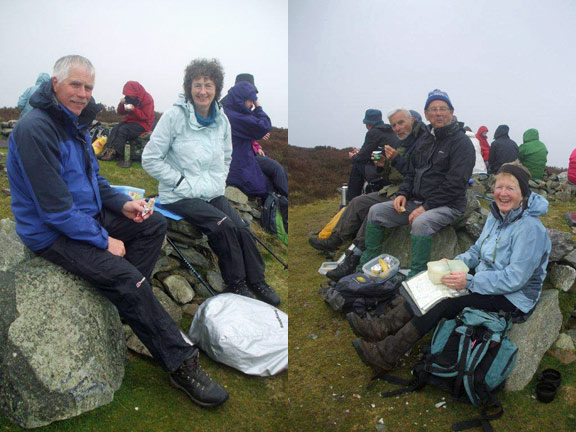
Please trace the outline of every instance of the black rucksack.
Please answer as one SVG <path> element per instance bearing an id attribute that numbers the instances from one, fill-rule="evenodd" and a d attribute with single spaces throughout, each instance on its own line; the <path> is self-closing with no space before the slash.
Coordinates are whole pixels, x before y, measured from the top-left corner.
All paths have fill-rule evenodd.
<path id="1" fill-rule="evenodd" d="M 516 361 L 518 351 L 517 347 L 506 335 L 512 324 L 511 318 L 497 313 L 470 308 L 466 308 L 454 319 L 441 321 L 436 328 L 430 345 L 423 347 L 423 358 L 413 369 L 414 380 L 407 381 L 388 375 L 383 375 L 378 378 L 406 386 L 405 388 L 381 394 L 385 398 L 419 389 L 429 384 L 448 392 L 457 400 L 470 402 L 481 410 L 481 418 L 454 423 L 453 430 L 459 431 L 482 426 L 484 431 L 492 431 L 489 421 L 502 417 L 503 411 L 502 405 L 494 394 L 504 387 L 506 379 L 512 371 Z"/>
<path id="2" fill-rule="evenodd" d="M 288 219 L 288 202 L 287 198 L 275 193 L 269 193 L 264 202 L 260 218 L 260 223 L 263 228 L 277 237 L 287 245 Z"/>
<path id="3" fill-rule="evenodd" d="M 336 311 L 340 311 L 344 313 L 355 312 L 363 317 L 368 311 L 385 308 L 398 295 L 398 291 L 401 284 L 406 278 L 403 274 L 398 272 L 389 279 L 384 281 L 370 278 L 363 273 L 355 273 L 342 278 L 331 286 L 322 287 L 319 292 L 326 303 Z"/>

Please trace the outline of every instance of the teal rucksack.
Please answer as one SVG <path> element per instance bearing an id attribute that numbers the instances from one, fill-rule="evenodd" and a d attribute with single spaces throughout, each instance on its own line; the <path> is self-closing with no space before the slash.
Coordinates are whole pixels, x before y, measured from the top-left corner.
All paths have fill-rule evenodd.
<path id="1" fill-rule="evenodd" d="M 455 319 L 443 320 L 437 325 L 430 345 L 423 348 L 424 354 L 421 360 L 413 369 L 414 379 L 408 382 L 395 377 L 384 375 L 379 378 L 395 383 L 406 385 L 404 389 L 383 393 L 383 398 L 419 389 L 429 384 L 449 392 L 457 400 L 470 402 L 481 410 L 481 418 L 454 423 L 453 430 L 459 431 L 482 426 L 484 431 L 492 431 L 489 421 L 502 417 L 503 408 L 494 393 L 503 388 L 506 379 L 512 371 L 517 358 L 518 348 L 506 335 L 512 324 L 511 318 L 498 313 L 469 308 L 465 308 Z"/>

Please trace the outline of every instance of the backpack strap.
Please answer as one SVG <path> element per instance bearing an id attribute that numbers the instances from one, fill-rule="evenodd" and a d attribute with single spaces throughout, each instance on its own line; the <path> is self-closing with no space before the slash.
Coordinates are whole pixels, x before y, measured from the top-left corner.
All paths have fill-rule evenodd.
<path id="1" fill-rule="evenodd" d="M 472 354 L 468 368 L 468 373 L 465 374 L 464 379 L 464 387 L 471 401 L 474 406 L 479 406 L 481 402 L 475 390 L 474 384 L 475 372 L 477 367 L 484 357 L 490 345 L 492 339 L 493 333 L 486 328 L 481 341 L 476 346 Z"/>
<path id="2" fill-rule="evenodd" d="M 451 431 L 458 432 L 478 427 L 482 427 L 483 432 L 493 432 L 493 429 L 490 423 L 491 420 L 495 420 L 501 418 L 504 412 L 501 402 L 493 395 L 491 395 L 490 399 L 481 409 L 480 416 L 481 417 L 453 423 Z M 488 414 L 488 408 L 496 408 L 495 412 Z"/>
<path id="3" fill-rule="evenodd" d="M 373 377 L 367 388 L 372 388 L 375 382 L 380 379 L 389 382 L 393 384 L 404 386 L 404 387 L 396 390 L 385 392 L 381 392 L 380 395 L 382 398 L 386 398 L 398 395 L 409 393 L 420 389 L 424 387 L 426 383 L 425 377 L 421 374 L 414 378 L 409 380 L 392 375 L 383 373 Z"/>
<path id="4" fill-rule="evenodd" d="M 454 394 L 459 395 L 462 384 L 465 374 L 469 356 L 470 351 L 471 339 L 474 330 L 470 327 L 466 327 L 465 331 L 461 338 L 459 346 L 459 361 L 457 367 L 457 375 L 455 380 L 454 389 Z"/>

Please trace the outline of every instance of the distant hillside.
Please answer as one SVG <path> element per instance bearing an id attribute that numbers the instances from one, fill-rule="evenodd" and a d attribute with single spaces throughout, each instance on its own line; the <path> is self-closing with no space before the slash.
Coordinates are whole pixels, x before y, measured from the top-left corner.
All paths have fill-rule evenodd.
<path id="1" fill-rule="evenodd" d="M 348 154 L 349 149 L 337 149 L 325 146 L 318 146 L 314 148 L 306 148 L 287 145 L 287 162 L 284 166 L 288 169 L 290 200 L 290 204 L 304 204 L 332 196 L 336 194 L 336 188 L 347 182 L 351 166 Z"/>

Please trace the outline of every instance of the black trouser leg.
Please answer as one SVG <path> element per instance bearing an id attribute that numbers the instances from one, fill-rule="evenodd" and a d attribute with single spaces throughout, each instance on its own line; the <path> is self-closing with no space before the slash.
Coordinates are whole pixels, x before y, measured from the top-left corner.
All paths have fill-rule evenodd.
<path id="1" fill-rule="evenodd" d="M 259 253 L 248 227 L 229 203 L 225 197 L 221 196 L 208 202 L 198 199 L 184 199 L 164 206 L 170 210 L 182 216 L 189 222 L 196 226 L 207 235 L 212 248 L 219 258 L 219 267 L 226 285 L 231 285 L 243 281 L 253 284 L 264 280 L 265 265 Z"/>
<path id="2" fill-rule="evenodd" d="M 348 203 L 354 198 L 362 194 L 362 190 L 364 183 L 364 165 L 353 163 L 348 182 L 347 201 Z"/>
<path id="3" fill-rule="evenodd" d="M 112 148 L 119 154 L 122 155 L 124 154 L 124 146 L 126 142 L 138 138 L 145 130 L 145 128 L 138 124 L 134 123 L 118 123 L 111 131 L 109 139 L 107 143 L 107 147 Z"/>
<path id="4" fill-rule="evenodd" d="M 440 302 L 425 314 L 419 317 L 414 317 L 411 321 L 418 331 L 423 335 L 433 329 L 443 318 L 452 319 L 456 317 L 464 308 L 469 307 L 494 312 L 502 311 L 507 312 L 514 312 L 517 308 L 503 295 L 485 295 L 474 293 L 464 296 L 446 299 Z"/>
<path id="5" fill-rule="evenodd" d="M 268 189 L 269 192 L 274 191 L 281 195 L 288 197 L 288 179 L 286 171 L 280 163 L 273 159 L 260 155 L 256 155 L 256 159 L 262 171 L 265 175 L 267 180 L 267 185 L 272 186 L 272 189 Z"/>
<path id="6" fill-rule="evenodd" d="M 146 278 L 150 278 L 151 273 L 158 258 L 159 253 L 165 237 L 167 224 L 165 219 L 160 213 L 154 213 L 142 223 L 136 223 L 125 217 L 121 217 L 105 209 L 97 220 L 103 225 L 111 236 L 124 242 L 126 249 L 126 254 L 124 258 L 134 265 Z"/>
<path id="7" fill-rule="evenodd" d="M 134 331 L 153 356 L 157 360 L 169 371 L 174 371 L 187 359 L 195 353 L 196 349 L 184 341 L 179 328 L 155 297 L 149 283 L 140 271 L 126 259 L 112 254 L 106 250 L 100 249 L 86 243 L 73 240 L 63 236 L 40 254 L 41 256 L 90 282 L 116 306 L 121 317 Z"/>

